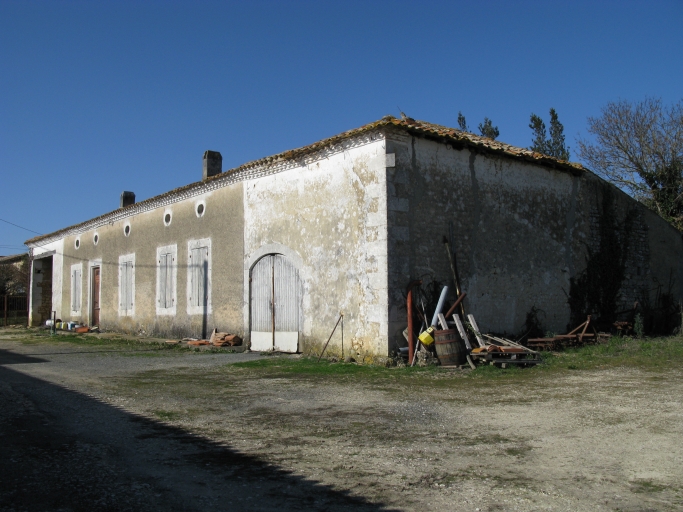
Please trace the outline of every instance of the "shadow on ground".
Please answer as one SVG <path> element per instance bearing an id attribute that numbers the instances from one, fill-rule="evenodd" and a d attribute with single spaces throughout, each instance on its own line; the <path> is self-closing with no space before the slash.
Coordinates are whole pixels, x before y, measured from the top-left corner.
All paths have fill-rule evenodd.
<path id="1" fill-rule="evenodd" d="M 0 365 L 14 365 L 18 364 L 39 363 L 44 363 L 49 361 L 45 359 L 23 354 L 14 353 L 6 350 L 0 349 Z"/>
<path id="2" fill-rule="evenodd" d="M 286 469 L 184 430 L 145 417 L 141 417 L 83 394 L 27 375 L 4 366 L 45 361 L 0 350 L 0 414 L 0 497 L 0 510 L 82 511 L 105 510 L 349 510 L 371 511 L 388 510 L 380 503 L 374 503 L 294 474 Z"/>

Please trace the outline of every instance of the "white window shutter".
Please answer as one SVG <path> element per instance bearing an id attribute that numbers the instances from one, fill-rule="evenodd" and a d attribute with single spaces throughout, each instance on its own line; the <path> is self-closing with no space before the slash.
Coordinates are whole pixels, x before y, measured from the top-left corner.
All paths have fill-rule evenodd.
<path id="1" fill-rule="evenodd" d="M 76 295 L 76 306 L 75 311 L 80 311 L 81 307 L 81 275 L 82 271 L 77 269 L 75 273 L 76 277 L 76 289 L 75 287 Z"/>
<path id="2" fill-rule="evenodd" d="M 165 286 L 166 296 L 166 308 L 169 308 L 173 306 L 173 277 L 172 254 L 168 253 L 166 256 L 166 281 Z"/>
<path id="3" fill-rule="evenodd" d="M 128 293 L 129 297 L 128 304 L 128 308 L 126 309 L 132 310 L 133 306 L 134 297 L 133 296 L 133 262 L 128 262 Z"/>
<path id="4" fill-rule="evenodd" d="M 76 296 L 75 275 L 76 275 L 75 271 L 72 271 L 71 280 L 71 310 L 74 311 L 76 310 Z"/>
<path id="5" fill-rule="evenodd" d="M 166 308 L 167 306 L 166 300 L 167 286 L 166 276 L 167 272 L 167 267 L 166 263 L 167 259 L 167 254 L 161 254 L 159 261 L 159 293 L 158 302 L 161 308 Z"/>

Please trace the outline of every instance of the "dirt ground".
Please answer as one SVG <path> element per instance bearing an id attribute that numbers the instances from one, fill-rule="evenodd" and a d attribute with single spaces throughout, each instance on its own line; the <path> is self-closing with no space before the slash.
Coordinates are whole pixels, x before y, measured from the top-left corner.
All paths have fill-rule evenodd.
<path id="1" fill-rule="evenodd" d="M 412 372 L 406 368 L 324 373 L 293 371 L 292 358 L 263 357 L 257 354 L 204 353 L 120 345 L 61 341 L 5 328 L 0 334 L 0 511 L 15 510 L 417 510 L 476 511 L 511 510 L 596 511 L 683 510 L 683 371 L 675 369 L 648 370 L 633 368 L 556 372 L 518 372 L 510 378 L 475 377 L 464 371 Z"/>

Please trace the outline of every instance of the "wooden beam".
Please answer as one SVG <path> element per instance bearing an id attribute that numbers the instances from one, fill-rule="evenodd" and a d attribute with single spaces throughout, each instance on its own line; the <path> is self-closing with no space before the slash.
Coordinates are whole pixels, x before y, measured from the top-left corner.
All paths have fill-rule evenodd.
<path id="1" fill-rule="evenodd" d="M 480 346 L 480 347 L 484 347 L 485 343 L 482 337 L 481 338 L 481 333 L 476 322 L 474 317 L 471 313 L 467 315 L 469 321 L 473 328 L 475 333 L 475 336 Z"/>
<path id="2" fill-rule="evenodd" d="M 470 351 L 473 349 L 471 345 L 465 329 L 460 319 L 457 314 L 453 314 L 453 318 L 456 324 L 456 327 L 464 341 L 467 349 Z"/>
<path id="3" fill-rule="evenodd" d="M 443 330 L 448 330 L 448 325 L 445 316 L 441 313 L 439 313 L 438 316 L 438 321 L 440 325 Z"/>

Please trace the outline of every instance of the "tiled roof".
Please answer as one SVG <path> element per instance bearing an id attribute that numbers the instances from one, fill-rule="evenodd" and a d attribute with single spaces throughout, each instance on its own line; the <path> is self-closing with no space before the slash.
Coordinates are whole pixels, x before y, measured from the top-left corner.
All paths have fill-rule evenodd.
<path id="1" fill-rule="evenodd" d="M 298 159 L 349 138 L 377 130 L 388 129 L 404 131 L 410 134 L 450 144 L 459 149 L 469 148 L 482 153 L 497 154 L 576 174 L 582 173 L 586 169 L 579 164 L 567 162 L 522 148 L 517 147 L 460 130 L 418 120 L 407 117 L 400 119 L 390 116 L 386 116 L 379 120 L 303 147 L 291 150 L 244 164 L 238 167 L 211 177 L 206 180 L 192 183 L 129 206 L 115 210 L 85 222 L 70 226 L 52 233 L 38 236 L 27 240 L 24 244 L 33 245 L 48 238 L 58 238 L 86 226 L 91 225 L 127 210 L 133 210 L 168 197 L 178 196 L 196 189 L 200 189 L 208 183 L 229 179 L 231 183 L 239 179 L 242 174 L 248 174 L 251 169 L 279 163 L 283 161 Z"/>
<path id="2" fill-rule="evenodd" d="M 579 174 L 586 170 L 581 164 L 568 162 L 523 148 L 518 147 L 460 130 L 422 121 L 415 120 L 409 117 L 398 119 L 391 116 L 387 116 L 378 121 L 358 130 L 369 127 L 384 126 L 395 126 L 413 134 L 446 142 L 458 147 L 470 147 L 484 152 L 500 154 L 554 168 L 568 171 Z"/>
<path id="3" fill-rule="evenodd" d="M 0 265 L 5 264 L 11 263 L 15 263 L 21 261 L 28 256 L 27 253 L 21 253 L 23 254 L 19 254 L 4 256 L 0 256 Z"/>

